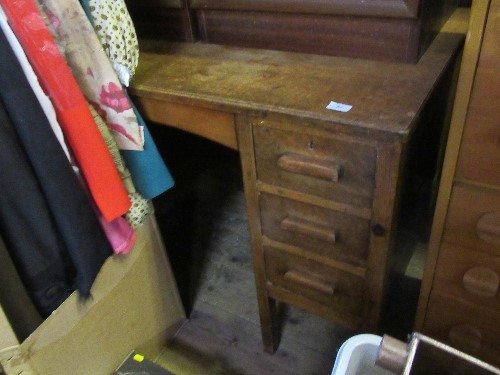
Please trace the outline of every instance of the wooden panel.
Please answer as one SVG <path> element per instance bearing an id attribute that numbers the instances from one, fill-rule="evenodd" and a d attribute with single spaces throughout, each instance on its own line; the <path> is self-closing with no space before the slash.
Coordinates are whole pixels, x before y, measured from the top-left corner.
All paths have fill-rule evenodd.
<path id="1" fill-rule="evenodd" d="M 492 310 L 466 303 L 438 293 L 432 293 L 430 300 L 429 309 L 424 326 L 424 333 L 467 353 L 475 356 L 495 366 L 500 365 L 500 327 L 498 324 L 498 318 L 499 314 L 498 310 Z"/>
<path id="2" fill-rule="evenodd" d="M 362 309 L 363 301 L 363 279 L 338 269 L 329 267 L 306 258 L 295 256 L 270 248 L 265 248 L 266 272 L 268 281 L 271 285 L 285 289 L 295 294 L 320 303 L 328 309 L 360 316 Z"/>
<path id="3" fill-rule="evenodd" d="M 275 0 L 271 2 L 264 0 L 252 0 L 248 1 L 234 0 L 192 0 L 190 3 L 194 9 L 214 9 L 256 11 L 290 12 L 299 13 L 332 14 L 354 16 L 369 16 L 390 17 L 417 18 L 419 7 L 423 0 L 371 0 L 369 3 L 364 0 L 338 0 L 334 1 L 322 0 Z"/>
<path id="4" fill-rule="evenodd" d="M 366 265 L 369 242 L 370 226 L 368 220 L 361 219 L 341 212 L 337 212 L 264 193 L 260 193 L 261 218 L 263 234 L 272 239 L 300 247 L 324 256 L 360 266 Z"/>
<path id="5" fill-rule="evenodd" d="M 461 62 L 449 133 L 441 177 L 429 244 L 428 252 L 421 289 L 415 324 L 415 330 L 420 331 L 423 323 L 434 278 L 435 270 L 446 219 L 450 195 L 452 190 L 457 160 L 471 93 L 475 76 L 477 62 L 479 57 L 489 5 L 489 1 L 474 1 L 471 7 L 468 31 L 469 35 L 466 41 Z"/>
<path id="6" fill-rule="evenodd" d="M 480 238 L 481 228 L 477 226 L 485 216 L 492 213 L 500 213 L 500 191 L 462 185 L 458 185 L 454 188 L 451 199 L 443 238 L 446 242 L 468 247 L 475 250 L 487 252 L 500 257 L 500 233 L 499 228 L 489 230 L 492 234 L 492 238 L 485 240 Z"/>
<path id="7" fill-rule="evenodd" d="M 452 245 L 444 243 L 442 247 L 439 258 L 436 270 L 436 275 L 434 287 L 437 291 L 474 304 L 498 310 L 500 315 L 500 294 L 498 282 L 500 275 L 500 257 L 490 256 L 486 254 L 478 255 L 478 253 L 457 245 Z"/>
<path id="8" fill-rule="evenodd" d="M 406 138 L 416 125 L 416 120 L 429 93 L 443 72 L 454 60 L 462 41 L 462 37 L 451 34 L 440 34 L 417 65 L 403 64 L 388 64 L 358 59 L 354 60 L 327 56 L 311 55 L 272 51 L 232 48 L 226 46 L 186 43 L 173 43 L 141 40 L 141 59 L 130 88 L 130 93 L 140 97 L 149 97 L 231 112 L 251 111 L 293 115 L 314 122 L 314 126 L 330 132 L 339 130 L 358 132 L 372 140 L 391 137 Z M 336 112 L 325 108 L 331 100 L 353 105 L 352 110 L 347 113 Z"/>
<path id="9" fill-rule="evenodd" d="M 405 20 L 394 18 L 364 18 L 360 17 L 285 13 L 272 13 L 249 11 L 199 10 L 196 13 L 201 41 L 212 43 L 254 48 L 282 50 L 327 55 L 373 59 L 387 61 L 415 63 L 418 59 L 419 41 L 419 24 L 417 20 Z"/>
<path id="10" fill-rule="evenodd" d="M 343 141 L 332 138 L 324 138 L 312 135 L 290 131 L 283 131 L 262 126 L 256 126 L 254 132 L 256 155 L 257 178 L 261 181 L 280 187 L 288 188 L 305 193 L 322 197 L 351 205 L 355 207 L 371 207 L 375 178 L 375 164 L 376 156 L 374 147 L 355 142 Z M 340 170 L 338 181 L 324 179 L 316 177 L 312 172 L 304 171 L 294 172 L 280 165 L 280 158 L 289 154 L 301 156 L 310 159 L 312 164 L 322 161 L 328 161 L 337 165 Z"/>
<path id="11" fill-rule="evenodd" d="M 336 1 L 314 0 L 307 1 L 287 0 L 270 1 L 256 0 L 243 1 L 239 0 L 194 0 L 191 4 L 196 12 L 201 40 L 207 42 L 257 48 L 276 49 L 280 50 L 411 63 L 415 63 L 430 44 L 455 7 L 455 3 L 450 0 L 396 0 L 376 1 L 346 0 Z"/>
<path id="12" fill-rule="evenodd" d="M 500 70 L 500 46 L 498 42 L 498 36 L 500 32 L 500 2 L 496 0 L 490 2 L 491 3 L 485 32 L 484 41 L 479 64 L 481 68 L 493 69 Z"/>
<path id="13" fill-rule="evenodd" d="M 469 180 L 491 184 L 500 185 L 500 163 L 500 119 L 498 115 L 498 108 L 500 108 L 500 70 L 479 69 L 476 75 L 467 121 L 463 136 L 463 140 L 459 156 L 456 179 Z"/>
<path id="14" fill-rule="evenodd" d="M 173 103 L 151 98 L 147 98 L 137 97 L 136 102 L 145 118 L 150 121 L 180 129 L 211 140 L 236 150 L 238 149 L 238 144 L 237 140 L 233 114 L 229 113 L 181 104 Z"/>

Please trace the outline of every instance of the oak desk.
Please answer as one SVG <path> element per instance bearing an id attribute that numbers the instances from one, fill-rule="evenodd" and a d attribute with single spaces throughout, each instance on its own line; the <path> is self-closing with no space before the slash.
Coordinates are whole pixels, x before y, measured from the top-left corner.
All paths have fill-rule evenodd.
<path id="1" fill-rule="evenodd" d="M 427 101 L 445 73 L 451 69 L 460 50 L 463 37 L 451 34 L 440 34 L 417 64 L 403 64 L 203 44 L 141 41 L 141 60 L 130 91 L 146 120 L 189 131 L 238 150 L 240 154 L 250 227 L 255 274 L 264 347 L 269 353 L 276 349 L 274 301 L 286 302 L 358 330 L 375 331 L 379 323 L 390 264 L 397 253 L 393 248 L 398 197 L 403 177 L 408 146 L 416 129 Z M 353 106 L 348 112 L 326 109 L 331 101 Z"/>

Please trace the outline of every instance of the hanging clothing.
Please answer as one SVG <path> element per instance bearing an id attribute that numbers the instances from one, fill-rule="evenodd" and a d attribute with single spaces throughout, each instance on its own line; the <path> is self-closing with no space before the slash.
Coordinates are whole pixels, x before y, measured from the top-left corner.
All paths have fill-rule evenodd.
<path id="1" fill-rule="evenodd" d="M 21 264 L 29 287 L 38 299 L 40 307 L 46 314 L 55 302 L 60 303 L 76 287 L 84 297 L 89 296 L 92 284 L 106 258 L 111 254 L 111 249 L 96 217 L 92 203 L 74 172 L 65 154 L 55 136 L 18 62 L 2 32 L 0 38 L 0 99 L 4 108 L 2 139 L 2 178 L 1 195 L 3 200 L 2 219 L 5 230 L 3 234 L 10 244 L 16 244 L 16 261 Z M 24 175 L 17 175 L 17 169 L 23 170 Z M 10 149 L 12 156 L 4 155 Z M 50 239 L 50 243 L 45 244 L 45 238 Z M 39 285 L 47 286 L 40 291 Z M 55 292 L 51 284 L 56 284 Z"/>
<path id="2" fill-rule="evenodd" d="M 91 115 L 86 101 L 82 94 L 56 44 L 45 24 L 36 3 L 32 0 L 16 1 L 0 0 L 11 26 L 22 45 L 42 85 L 50 97 L 57 113 L 57 117 L 94 200 L 102 215 L 109 221 L 125 214 L 130 206 L 130 201 L 109 153 Z"/>
<path id="3" fill-rule="evenodd" d="M 112 132 L 119 148 L 129 150 L 142 151 L 144 142 L 143 133 L 119 79 L 116 74 L 108 57 L 103 50 L 98 38 L 78 0 L 39 0 L 50 24 L 49 28 L 57 43 L 64 54 L 74 76 L 87 100 L 93 104 Z"/>
<path id="4" fill-rule="evenodd" d="M 125 163 L 131 172 L 137 191 L 146 199 L 152 199 L 174 186 L 174 180 L 165 164 L 143 119 L 136 107 L 132 104 L 139 122 L 144 126 L 144 130 L 145 144 L 144 151 L 140 152 L 121 150 Z"/>
<path id="5" fill-rule="evenodd" d="M 23 49 L 12 30 L 8 24 L 6 16 L 2 8 L 0 6 L 0 27 L 3 31 L 17 59 L 21 65 L 22 69 L 46 116 L 51 126 L 53 131 L 67 156 L 68 160 L 72 160 L 72 159 L 61 128 L 56 116 L 55 110 L 50 100 L 44 92 L 33 69 L 26 56 Z"/>
<path id="6" fill-rule="evenodd" d="M 129 83 L 135 72 L 139 59 L 139 46 L 135 28 L 124 0 L 82 0 L 81 3 L 93 25 L 99 39 L 106 53 L 110 59 L 121 81 L 125 86 L 129 86 Z"/>
<path id="7" fill-rule="evenodd" d="M 36 308 L 27 291 L 22 281 L 2 238 L 0 238 L 0 304 L 6 315 L 20 343 L 24 341 L 44 320 Z"/>
<path id="8" fill-rule="evenodd" d="M 120 150 L 126 164 L 132 175 L 133 180 L 139 194 L 146 199 L 151 199 L 170 189 L 174 185 L 174 181 L 160 154 L 148 129 L 144 120 L 130 98 L 129 98 L 139 123 L 143 127 L 144 133 L 144 150 L 140 153 Z M 106 41 L 113 38 L 106 34 L 113 29 L 120 30 L 120 25 L 114 25 L 114 21 L 107 16 L 106 5 L 111 15 L 117 8 L 121 9 L 118 13 L 126 12 L 126 16 L 129 17 L 128 11 L 125 7 L 121 7 L 121 1 L 115 1 L 101 0 L 95 1 L 81 0 L 81 3 L 89 19 L 94 25 L 102 43 L 106 45 Z M 139 225 L 143 222 L 143 217 L 149 213 L 149 205 L 136 196 L 131 196 L 132 203 L 132 207 L 136 207 L 133 213 L 129 212 L 126 216 L 128 221 L 133 225 Z M 137 60 L 139 51 L 135 46 L 136 40 L 129 43 L 134 46 L 132 50 L 129 48 L 124 51 L 119 51 L 120 44 L 114 44 L 112 49 L 108 49 L 107 52 L 112 61 L 114 55 L 120 56 L 123 54 L 137 54 Z M 107 26 L 97 26 L 98 23 L 105 24 Z M 132 61 L 136 64 L 134 56 Z M 126 23 L 129 24 L 128 17 Z"/>
<path id="9" fill-rule="evenodd" d="M 125 164 L 114 139 L 106 125 L 95 109 L 91 105 L 90 108 L 91 112 L 112 156 L 118 171 L 127 190 L 131 201 L 131 205 L 129 210 L 125 215 L 126 221 L 130 224 L 133 229 L 137 229 L 145 220 L 147 216 L 151 213 L 149 206 L 148 201 L 137 192 L 130 173 Z"/>
<path id="10" fill-rule="evenodd" d="M 62 240 L 51 217 L 50 212 L 28 159 L 19 143 L 17 135 L 1 100 L 0 102 L 0 170 L 0 230 L 13 260 L 27 290 L 39 312 L 46 316 L 56 309 L 73 291 L 72 281 L 74 270 Z"/>
<path id="11" fill-rule="evenodd" d="M 89 105 L 89 109 L 100 132 L 111 155 L 114 163 L 125 187 L 128 193 L 135 193 L 136 191 L 132 178 L 130 171 L 127 168 L 122 158 L 115 140 L 111 133 L 109 129 L 102 118 L 92 105 Z"/>

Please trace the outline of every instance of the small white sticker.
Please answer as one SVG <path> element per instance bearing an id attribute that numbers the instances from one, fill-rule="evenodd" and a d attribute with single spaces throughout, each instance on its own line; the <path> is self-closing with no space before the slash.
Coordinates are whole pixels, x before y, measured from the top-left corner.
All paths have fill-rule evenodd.
<path id="1" fill-rule="evenodd" d="M 353 106 L 351 105 L 340 103 L 336 103 L 338 102 L 331 101 L 327 106 L 326 108 L 332 110 L 342 112 L 347 112 L 351 110 Z"/>

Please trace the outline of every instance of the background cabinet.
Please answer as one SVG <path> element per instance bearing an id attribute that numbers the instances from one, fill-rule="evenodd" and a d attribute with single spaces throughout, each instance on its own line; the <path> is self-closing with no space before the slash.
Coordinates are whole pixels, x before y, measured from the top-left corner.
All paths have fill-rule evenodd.
<path id="1" fill-rule="evenodd" d="M 500 32 L 500 0 L 474 1 L 472 5 L 469 38 L 465 48 L 448 145 L 430 242 L 429 255 L 424 275 L 417 319 L 416 329 L 495 365 L 500 366 L 500 294 L 499 289 L 500 267 L 500 91 L 500 48 L 496 39 Z"/>

